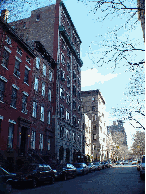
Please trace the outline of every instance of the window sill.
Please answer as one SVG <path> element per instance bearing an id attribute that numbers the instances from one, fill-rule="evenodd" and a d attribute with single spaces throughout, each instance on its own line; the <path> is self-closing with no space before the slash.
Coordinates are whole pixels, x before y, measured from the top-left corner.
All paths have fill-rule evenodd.
<path id="1" fill-rule="evenodd" d="M 9 69 L 4 65 L 2 63 L 1 66 L 5 68 L 7 70 Z"/>
<path id="2" fill-rule="evenodd" d="M 25 114 L 29 113 L 28 112 L 28 110 L 22 111 L 24 110 L 20 111 Z"/>
<path id="3" fill-rule="evenodd" d="M 4 102 L 0 100 L 0 103 L 4 103 Z"/>
<path id="4" fill-rule="evenodd" d="M 13 73 L 13 75 L 19 79 L 21 78 L 19 77 Z"/>
<path id="5" fill-rule="evenodd" d="M 30 85 L 26 82 L 23 82 L 28 86 Z"/>
<path id="6" fill-rule="evenodd" d="M 10 107 L 16 110 L 17 108 L 12 106 L 11 104 Z"/>

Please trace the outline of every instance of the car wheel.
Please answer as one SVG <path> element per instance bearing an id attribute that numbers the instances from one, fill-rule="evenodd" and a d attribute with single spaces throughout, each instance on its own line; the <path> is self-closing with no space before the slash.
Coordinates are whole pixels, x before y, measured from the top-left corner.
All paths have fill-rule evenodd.
<path id="1" fill-rule="evenodd" d="M 51 184 L 54 184 L 55 182 L 55 180 L 53 176 L 51 178 Z"/>
<path id="2" fill-rule="evenodd" d="M 12 190 L 12 186 L 8 183 L 6 183 L 6 193 L 10 194 Z"/>
<path id="3" fill-rule="evenodd" d="M 37 187 L 37 180 L 36 179 L 32 179 L 32 187 L 35 188 Z"/>

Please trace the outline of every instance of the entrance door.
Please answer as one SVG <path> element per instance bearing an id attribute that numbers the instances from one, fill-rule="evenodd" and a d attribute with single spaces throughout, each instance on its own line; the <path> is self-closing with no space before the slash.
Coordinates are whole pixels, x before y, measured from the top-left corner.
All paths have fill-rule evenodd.
<path id="1" fill-rule="evenodd" d="M 23 127 L 21 129 L 21 142 L 20 147 L 21 153 L 24 157 L 26 150 L 27 136 L 27 128 Z"/>

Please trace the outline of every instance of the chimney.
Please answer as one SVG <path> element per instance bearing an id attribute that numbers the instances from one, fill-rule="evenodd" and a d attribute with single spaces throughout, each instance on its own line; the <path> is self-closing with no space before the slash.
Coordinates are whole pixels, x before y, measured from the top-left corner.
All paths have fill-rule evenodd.
<path id="1" fill-rule="evenodd" d="M 1 11 L 1 18 L 6 22 L 7 22 L 9 13 L 10 12 L 6 9 L 5 9 Z"/>

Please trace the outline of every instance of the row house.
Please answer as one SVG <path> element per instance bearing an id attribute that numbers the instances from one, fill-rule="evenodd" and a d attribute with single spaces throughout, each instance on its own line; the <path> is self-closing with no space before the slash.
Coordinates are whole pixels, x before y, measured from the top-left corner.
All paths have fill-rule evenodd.
<path id="1" fill-rule="evenodd" d="M 91 90 L 87 91 L 82 91 L 81 94 L 82 106 L 81 104 L 82 113 L 87 115 L 89 119 L 91 122 L 91 153 L 90 158 L 91 156 L 92 161 L 99 160 L 101 161 L 107 158 L 107 154 L 106 143 L 107 132 L 105 122 L 105 101 L 102 96 L 100 91 L 98 90 Z M 86 138 L 85 144 L 87 143 L 87 139 Z M 86 135 L 86 131 L 84 130 L 85 135 Z M 83 123 L 84 125 L 87 123 Z"/>
<path id="2" fill-rule="evenodd" d="M 41 43 L 49 54 L 54 59 L 57 64 L 54 69 L 53 95 L 52 110 L 52 120 L 54 136 L 55 146 L 54 144 L 55 152 L 55 158 L 62 162 L 68 161 L 69 162 L 76 161 L 76 158 L 81 157 L 82 149 L 82 142 L 81 113 L 80 109 L 81 101 L 80 97 L 81 93 L 81 68 L 83 64 L 80 58 L 80 47 L 81 41 L 76 29 L 66 8 L 64 4 L 61 0 L 57 0 L 55 4 L 34 10 L 31 12 L 31 16 L 28 18 L 13 22 L 10 24 L 25 41 L 31 46 L 37 41 Z"/>
<path id="3" fill-rule="evenodd" d="M 0 49 L 0 156 L 0 162 L 6 165 L 6 167 L 13 165 L 19 165 L 22 158 L 27 156 L 29 151 L 34 151 L 35 149 L 36 154 L 40 154 L 45 157 L 46 155 L 53 157 L 54 150 L 54 146 L 51 146 L 54 142 L 51 117 L 52 117 L 53 82 L 55 62 L 40 42 L 34 42 L 34 49 L 30 48 L 16 33 L 14 29 L 13 30 L 3 17 L 0 18 L 0 40 L 1 44 Z M 6 10 L 3 10 L 3 15 Z"/>

